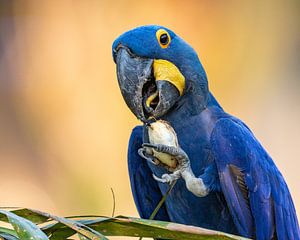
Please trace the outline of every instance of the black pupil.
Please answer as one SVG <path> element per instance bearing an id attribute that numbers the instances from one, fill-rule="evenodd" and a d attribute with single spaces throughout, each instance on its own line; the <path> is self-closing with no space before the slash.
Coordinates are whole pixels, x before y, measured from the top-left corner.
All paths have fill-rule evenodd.
<path id="1" fill-rule="evenodd" d="M 163 46 L 164 45 L 168 44 L 169 40 L 168 35 L 165 33 L 161 35 L 160 38 L 160 42 Z"/>

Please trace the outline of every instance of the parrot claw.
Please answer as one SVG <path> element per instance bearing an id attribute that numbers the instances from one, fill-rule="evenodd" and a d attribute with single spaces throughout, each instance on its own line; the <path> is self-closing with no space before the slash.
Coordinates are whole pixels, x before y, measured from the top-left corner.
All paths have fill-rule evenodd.
<path id="1" fill-rule="evenodd" d="M 153 175 L 153 178 L 157 181 L 162 183 L 166 183 L 167 182 L 166 179 L 161 178 L 157 177 L 154 173 Z"/>
<path id="2" fill-rule="evenodd" d="M 186 154 L 182 149 L 178 147 L 174 147 L 160 144 L 156 144 L 144 143 L 142 146 L 145 148 L 151 148 L 159 152 L 161 152 L 169 154 L 179 158 L 188 158 Z"/>
<path id="3" fill-rule="evenodd" d="M 153 178 L 157 181 L 162 183 L 166 183 L 170 185 L 176 181 L 181 177 L 181 175 L 179 171 L 177 171 L 171 174 L 163 174 L 161 178 L 157 177 L 154 173 L 153 176 Z"/>
<path id="4" fill-rule="evenodd" d="M 181 172 L 188 168 L 189 168 L 190 164 L 189 159 L 187 155 L 184 151 L 184 150 L 179 147 L 175 147 L 159 144 L 155 144 L 145 143 L 142 145 L 143 149 L 153 149 L 156 151 L 169 154 L 170 155 L 174 156 L 178 163 L 178 165 L 176 169 L 177 170 Z"/>
<path id="5" fill-rule="evenodd" d="M 138 151 L 138 153 L 141 157 L 145 159 L 152 164 L 157 165 L 159 165 L 159 162 L 157 161 L 155 161 L 154 157 L 150 156 L 146 156 L 144 150 L 144 148 L 140 148 Z"/>

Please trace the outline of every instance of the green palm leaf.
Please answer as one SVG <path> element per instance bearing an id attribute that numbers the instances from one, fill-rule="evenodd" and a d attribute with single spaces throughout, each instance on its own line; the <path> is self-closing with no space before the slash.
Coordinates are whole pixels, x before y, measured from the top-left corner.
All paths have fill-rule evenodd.
<path id="1" fill-rule="evenodd" d="M 177 240 L 181 239 L 190 240 L 215 240 L 219 239 L 228 240 L 248 240 L 245 238 L 225 233 L 192 226 L 161 221 L 151 220 L 120 216 L 116 217 L 90 216 L 80 216 L 65 218 L 35 210 L 25 209 L 14 209 L 10 211 L 0 210 L 0 221 L 8 222 L 12 224 L 14 230 L 5 227 L 0 228 L 0 239 L 11 240 L 23 239 L 42 240 L 46 239 L 55 240 L 64 240 L 76 234 L 82 240 L 92 239 L 93 240 L 107 240 L 107 236 L 120 236 L 143 237 L 171 239 Z"/>
<path id="2" fill-rule="evenodd" d="M 30 221 L 15 214 L 11 212 L 4 210 L 0 210 L 0 214 L 5 215 L 13 227 L 15 231 L 20 239 L 41 240 L 48 240 L 48 238 L 45 233 L 41 231 L 39 227 Z"/>

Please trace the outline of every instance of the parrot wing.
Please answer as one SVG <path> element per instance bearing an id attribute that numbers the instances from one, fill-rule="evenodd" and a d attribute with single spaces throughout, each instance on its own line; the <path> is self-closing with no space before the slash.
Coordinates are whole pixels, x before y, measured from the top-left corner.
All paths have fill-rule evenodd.
<path id="1" fill-rule="evenodd" d="M 234 222 L 240 234 L 249 237 L 256 237 L 258 239 L 300 240 L 299 227 L 295 210 L 288 188 L 281 174 L 270 157 L 263 148 L 246 125 L 239 120 L 233 117 L 219 119 L 216 124 L 211 136 L 212 151 L 218 170 L 221 187 Z"/>
<path id="2" fill-rule="evenodd" d="M 136 206 L 141 217 L 146 219 L 149 218 L 153 211 L 156 207 L 159 202 L 162 198 L 162 195 L 157 183 L 152 176 L 152 172 L 149 167 L 146 160 L 139 156 L 138 149 L 142 147 L 143 140 L 143 128 L 140 126 L 133 128 L 129 143 L 128 152 L 128 164 L 131 188 Z M 160 209 L 155 218 L 157 220 L 170 221 L 168 214 L 164 204 Z"/>

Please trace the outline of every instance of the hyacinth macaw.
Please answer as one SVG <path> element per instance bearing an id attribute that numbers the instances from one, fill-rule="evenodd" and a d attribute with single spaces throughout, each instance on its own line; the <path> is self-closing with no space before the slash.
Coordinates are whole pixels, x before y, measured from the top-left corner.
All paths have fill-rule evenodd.
<path id="1" fill-rule="evenodd" d="M 142 218 L 148 218 L 169 187 L 168 184 L 180 177 L 155 219 L 197 226 L 262 240 L 276 239 L 283 240 L 300 240 L 299 226 L 293 202 L 287 186 L 283 177 L 268 154 L 248 127 L 239 119 L 226 113 L 218 103 L 209 90 L 206 74 L 194 49 L 182 39 L 172 31 L 162 26 L 151 25 L 139 27 L 124 33 L 115 40 L 112 47 L 114 60 L 117 68 L 117 76 L 120 88 L 125 101 L 136 117 L 145 123 L 150 119 L 162 119 L 169 122 L 176 131 L 180 147 L 176 149 L 161 145 L 147 144 L 147 127 L 139 126 L 134 128 L 129 142 L 128 161 L 130 179 L 133 196 L 139 213 Z M 176 175 L 151 161 L 151 156 L 138 153 L 149 148 L 170 154 L 178 160 Z M 153 178 L 153 174 L 160 177 Z"/>

